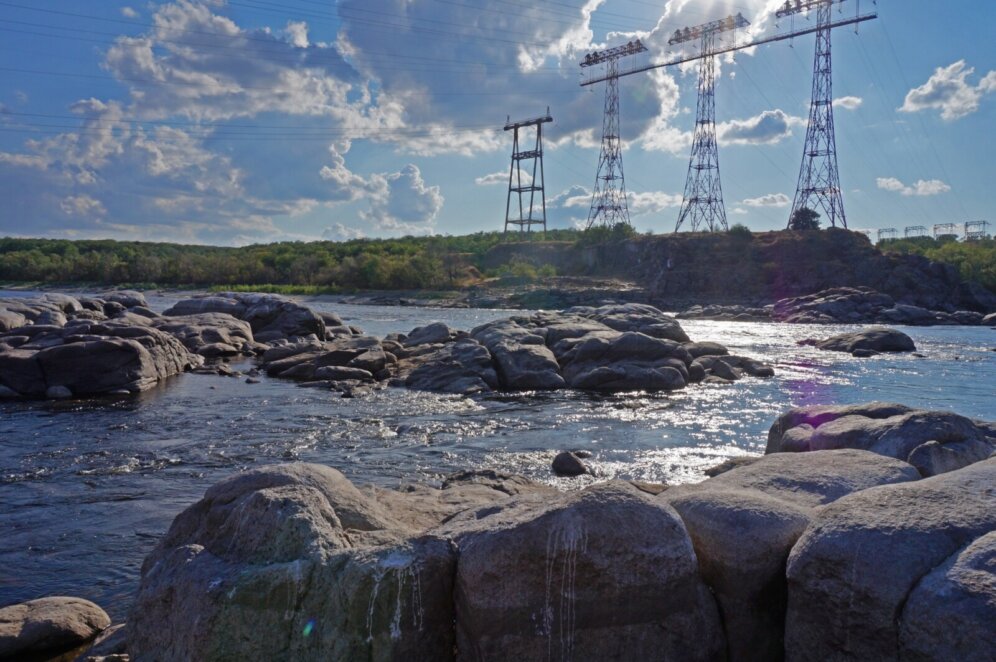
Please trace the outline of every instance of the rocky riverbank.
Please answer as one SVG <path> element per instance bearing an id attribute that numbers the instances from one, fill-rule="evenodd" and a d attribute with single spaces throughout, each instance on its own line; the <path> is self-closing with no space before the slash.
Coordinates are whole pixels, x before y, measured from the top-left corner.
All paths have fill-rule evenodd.
<path id="1" fill-rule="evenodd" d="M 141 583 L 126 626 L 113 649 L 137 659 L 584 659 L 779 660 L 873 659 L 988 660 L 995 646 L 996 580 L 991 563 L 996 551 L 996 424 L 884 402 L 850 407 L 812 407 L 788 411 L 772 425 L 766 455 L 717 468 L 705 482 L 665 488 L 613 480 L 568 493 L 500 472 L 476 471 L 453 475 L 438 488 L 411 486 L 398 491 L 351 484 L 337 471 L 319 465 L 289 464 L 256 468 L 212 486 L 202 499 L 181 513 L 143 566 Z"/>

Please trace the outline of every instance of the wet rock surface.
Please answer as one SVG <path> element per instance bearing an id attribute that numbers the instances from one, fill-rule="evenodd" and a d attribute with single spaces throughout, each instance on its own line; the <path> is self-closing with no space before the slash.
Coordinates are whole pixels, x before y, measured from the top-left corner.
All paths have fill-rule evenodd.
<path id="1" fill-rule="evenodd" d="M 846 448 L 866 450 L 906 461 L 917 468 L 924 477 L 955 470 L 986 459 L 996 450 L 996 430 L 993 423 L 969 419 L 950 412 L 917 410 L 899 404 L 875 402 L 863 405 L 841 406 L 819 406 L 794 409 L 780 416 L 769 430 L 766 453 L 800 452 Z"/>
<path id="2" fill-rule="evenodd" d="M 821 350 L 845 352 L 861 357 L 872 356 L 879 353 L 892 352 L 913 352 L 917 350 L 912 338 L 901 331 L 884 327 L 873 327 L 856 332 L 837 335 L 823 340 L 802 340 L 800 344 L 812 345 Z"/>
<path id="3" fill-rule="evenodd" d="M 771 318 L 776 321 L 791 323 L 831 324 L 838 323 L 873 324 L 894 324 L 916 326 L 945 325 L 978 325 L 983 323 L 984 314 L 970 310 L 960 310 L 948 307 L 942 310 L 928 309 L 911 303 L 897 301 L 890 296 L 867 287 L 838 287 L 803 296 L 779 300 L 771 308 Z"/>
<path id="4" fill-rule="evenodd" d="M 71 650 L 93 639 L 112 624 L 107 614 L 97 605 L 84 599 L 72 597 L 49 597 L 0 608 L 0 659 L 7 660 L 25 659 L 30 656 L 55 655 Z"/>

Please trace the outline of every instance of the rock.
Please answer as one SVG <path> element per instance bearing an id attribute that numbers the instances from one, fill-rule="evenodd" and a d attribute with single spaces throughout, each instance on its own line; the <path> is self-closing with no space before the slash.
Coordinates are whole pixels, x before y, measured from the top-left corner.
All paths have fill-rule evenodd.
<path id="1" fill-rule="evenodd" d="M 423 327 L 418 327 L 410 332 L 404 342 L 405 346 L 410 347 L 427 344 L 448 343 L 456 335 L 456 331 L 452 329 L 447 325 L 441 322 L 436 322 Z"/>
<path id="2" fill-rule="evenodd" d="M 556 455 L 552 463 L 552 469 L 555 474 L 559 476 L 573 477 L 584 474 L 589 472 L 588 468 L 579 456 L 572 452 L 564 451 Z"/>
<path id="3" fill-rule="evenodd" d="M 713 599 L 698 576 L 696 558 L 683 523 L 673 509 L 627 483 L 611 481 L 568 494 L 521 499 L 456 517 L 434 533 L 454 542 L 457 551 L 455 585 L 457 650 L 477 659 L 513 660 L 564 659 L 627 659 L 719 660 L 725 656 L 724 635 Z"/>
<path id="4" fill-rule="evenodd" d="M 309 308 L 284 297 L 270 294 L 246 293 L 229 293 L 194 297 L 190 299 L 182 300 L 163 313 L 168 316 L 184 316 L 205 313 L 226 313 L 249 323 L 255 338 L 261 342 L 266 342 L 280 338 L 303 337 L 313 334 L 319 338 L 325 338 L 325 325 L 321 316 Z"/>
<path id="5" fill-rule="evenodd" d="M 992 326 L 996 327 L 996 313 L 990 313 L 981 320 L 981 324 L 987 326 Z"/>
<path id="6" fill-rule="evenodd" d="M 778 418 L 769 431 L 766 453 L 797 452 L 843 448 L 855 448 L 867 450 L 909 462 L 926 477 L 960 468 L 987 458 L 996 448 L 996 437 L 990 423 L 974 421 L 950 412 L 934 412 L 911 409 L 902 405 L 886 403 L 871 403 L 866 405 L 809 407 L 791 410 Z"/>
<path id="7" fill-rule="evenodd" d="M 201 313 L 201 314 L 182 316 L 162 316 L 153 319 L 152 326 L 168 333 L 180 340 L 188 350 L 206 357 L 229 356 L 240 353 L 254 342 L 252 330 L 248 323 L 225 313 Z"/>
<path id="8" fill-rule="evenodd" d="M 913 614 L 911 608 L 945 608 L 945 596 L 929 595 L 943 578 L 931 575 L 955 555 L 996 528 L 996 459 L 990 459 L 955 471 L 913 482 L 879 487 L 852 494 L 824 508 L 792 549 L 787 566 L 788 590 L 785 654 L 791 660 L 874 659 L 900 659 L 903 652 L 914 650 L 952 650 L 964 645 L 983 659 L 991 659 L 992 649 L 975 649 L 976 642 L 960 637 L 972 631 L 972 621 L 952 632 L 937 622 L 933 628 L 920 628 L 907 643 L 910 633 L 907 618 L 919 623 L 928 613 Z M 903 659 L 962 659 L 911 656 Z M 991 621 L 982 626 L 991 638 Z M 952 598 L 961 589 L 950 584 Z M 973 564 L 975 550 L 964 561 Z M 984 592 L 984 584 L 975 585 Z"/>
<path id="9" fill-rule="evenodd" d="M 721 463 L 706 469 L 704 472 L 708 477 L 714 477 L 741 466 L 745 466 L 751 464 L 760 458 L 752 456 L 741 456 L 731 458 Z"/>
<path id="10" fill-rule="evenodd" d="M 110 618 L 98 605 L 84 599 L 72 597 L 48 597 L 0 608 L 0 659 L 13 659 L 34 654 L 57 654 L 79 646 L 92 639 L 111 624 Z"/>
<path id="11" fill-rule="evenodd" d="M 454 478 L 442 489 L 415 487 L 404 492 L 371 488 L 357 489 L 336 470 L 316 465 L 288 464 L 254 469 L 209 488 L 203 499 L 180 514 L 143 565 L 139 589 L 130 615 L 128 650 L 134 659 L 453 660 L 455 547 L 442 536 L 424 532 L 466 509 L 491 506 L 509 500 L 509 494 L 550 494 L 550 489 L 520 479 L 507 482 L 496 476 L 490 485 Z"/>
<path id="12" fill-rule="evenodd" d="M 727 634 L 729 660 L 778 659 L 782 658 L 786 586 L 784 569 L 790 550 L 823 506 L 852 493 L 880 485 L 918 480 L 919 474 L 909 464 L 863 451 L 839 450 L 815 452 L 799 456 L 769 455 L 723 473 L 703 483 L 670 487 L 660 498 L 678 510 L 693 541 L 702 576 L 717 597 Z"/>
<path id="13" fill-rule="evenodd" d="M 590 318 L 617 331 L 626 332 L 638 332 L 652 337 L 665 339 L 680 343 L 688 342 L 689 338 L 675 318 L 650 305 L 630 303 L 628 304 L 608 305 L 597 308 L 577 307 L 569 309 L 563 312 Z"/>
<path id="14" fill-rule="evenodd" d="M 68 399 L 73 397 L 72 391 L 68 388 L 64 386 L 52 386 L 46 389 L 45 396 L 48 399 Z"/>
<path id="15" fill-rule="evenodd" d="M 641 333 L 626 332 L 613 336 L 590 334 L 576 341 L 561 341 L 554 349 L 563 367 L 563 377 L 572 388 L 609 391 L 644 390 L 676 390 L 686 386 L 687 364 L 691 362 L 689 353 L 678 342 L 650 337 Z M 563 351 L 567 345 L 570 349 Z"/>
<path id="16" fill-rule="evenodd" d="M 682 345 L 689 353 L 693 359 L 703 356 L 720 356 L 729 354 L 728 348 L 718 343 L 712 342 L 686 342 Z"/>
<path id="17" fill-rule="evenodd" d="M 143 293 L 132 290 L 119 290 L 103 294 L 101 298 L 105 301 L 117 303 L 127 308 L 132 308 L 139 307 L 148 308 L 148 303 Z"/>
<path id="18" fill-rule="evenodd" d="M 490 354 L 487 349 L 472 339 L 465 339 L 447 345 L 427 356 L 424 361 L 407 376 L 405 384 L 410 389 L 451 393 L 468 394 L 490 391 L 499 388 L 498 377 L 493 367 Z"/>
<path id="19" fill-rule="evenodd" d="M 900 659 L 980 661 L 991 660 L 996 647 L 996 562 L 996 530 L 980 537 L 963 549 L 953 554 L 943 563 L 920 580 L 905 602 L 900 621 L 899 648 Z"/>
<path id="20" fill-rule="evenodd" d="M 172 336 L 147 326 L 134 326 L 113 320 L 100 323 L 77 321 L 63 328 L 34 326 L 31 340 L 15 349 L 0 351 L 0 383 L 25 397 L 45 397 L 50 388 L 64 396 L 63 388 L 78 397 L 106 394 L 124 389 L 133 392 L 146 390 L 166 379 L 198 364 L 199 359 L 189 354 L 184 346 Z"/>
<path id="21" fill-rule="evenodd" d="M 821 350 L 846 352 L 853 353 L 857 351 L 868 350 L 875 352 L 911 352 L 917 350 L 913 341 L 908 335 L 897 330 L 883 327 L 874 327 L 857 332 L 838 335 L 816 343 L 816 347 Z"/>
<path id="22" fill-rule="evenodd" d="M 19 393 L 1 384 L 0 385 L 0 399 L 12 399 L 21 397 Z"/>
<path id="23" fill-rule="evenodd" d="M 129 658 L 126 651 L 127 641 L 127 632 L 125 624 L 118 624 L 109 627 L 101 632 L 86 651 L 76 658 L 76 662 L 128 662 Z"/>
<path id="24" fill-rule="evenodd" d="M 359 368 L 340 366 L 324 366 L 314 371 L 313 378 L 317 380 L 330 380 L 335 381 L 348 380 L 373 381 L 374 377 L 372 373 L 367 370 Z"/>

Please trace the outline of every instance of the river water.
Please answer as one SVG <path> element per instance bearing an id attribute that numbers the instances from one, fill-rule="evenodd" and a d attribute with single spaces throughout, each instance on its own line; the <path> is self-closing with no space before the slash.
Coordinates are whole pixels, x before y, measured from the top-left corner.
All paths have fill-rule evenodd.
<path id="1" fill-rule="evenodd" d="M 773 363 L 778 374 L 769 380 L 747 378 L 731 386 L 694 386 L 676 393 L 600 396 L 577 393 L 504 394 L 473 398 L 387 389 L 357 400 L 264 377 L 259 385 L 221 376 L 181 375 L 153 391 L 125 401 L 0 403 L 0 606 L 48 595 L 76 595 L 96 601 L 117 620 L 125 618 L 142 561 L 179 511 L 196 501 L 210 485 L 235 472 L 261 465 L 293 461 L 319 462 L 338 468 L 355 481 L 394 486 L 410 482 L 436 483 L 448 473 L 469 468 L 501 469 L 568 488 L 611 477 L 673 483 L 702 480 L 704 469 L 732 456 L 763 453 L 767 430 L 777 415 L 791 406 L 889 400 L 919 407 L 951 410 L 970 417 L 996 419 L 996 331 L 983 327 L 906 328 L 924 357 L 901 355 L 862 359 L 795 345 L 801 338 L 826 336 L 856 327 L 682 321 L 692 339 L 719 341 L 736 353 Z M 440 320 L 465 330 L 511 311 L 354 306 L 315 299 L 305 302 L 317 309 L 337 312 L 348 322 L 378 336 Z M 567 480 L 551 477 L 549 466 L 554 455 L 565 448 L 590 450 L 597 478 Z M 149 296 L 151 308 L 163 310 L 176 299 Z M 251 361 L 233 367 L 249 370 Z"/>

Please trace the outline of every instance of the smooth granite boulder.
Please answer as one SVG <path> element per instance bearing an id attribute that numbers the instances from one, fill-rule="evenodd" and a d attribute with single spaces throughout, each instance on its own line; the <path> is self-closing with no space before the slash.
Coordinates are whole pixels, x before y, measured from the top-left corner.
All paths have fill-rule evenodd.
<path id="1" fill-rule="evenodd" d="M 909 651 L 957 651 L 959 634 L 937 626 L 933 630 L 917 629 L 917 638 L 907 646 L 907 618 L 914 617 L 909 609 L 919 604 L 925 609 L 944 609 L 948 595 L 930 595 L 944 579 L 930 577 L 955 554 L 996 529 L 996 457 L 949 473 L 913 482 L 871 488 L 843 498 L 823 509 L 793 548 L 787 565 L 788 605 L 786 620 L 786 659 L 795 660 L 963 659 L 912 655 Z M 966 645 L 980 660 L 993 653 L 982 640 Z M 973 552 L 965 560 L 962 569 L 978 564 Z M 964 590 L 952 583 L 948 589 Z"/>
<path id="2" fill-rule="evenodd" d="M 475 476 L 455 477 L 439 489 L 415 487 L 403 493 L 375 488 L 357 489 L 336 470 L 317 465 L 291 464 L 258 468 L 209 488 L 203 499 L 180 514 L 143 566 L 140 587 L 128 621 L 128 651 L 133 659 L 178 660 L 205 659 L 453 660 L 454 654 L 454 606 L 455 548 L 447 539 L 423 533 L 467 508 L 480 509 L 508 500 L 511 494 L 548 494 L 549 488 L 499 477 L 478 481 Z"/>
<path id="3" fill-rule="evenodd" d="M 489 351 L 477 342 L 468 338 L 444 346 L 440 349 L 424 357 L 420 365 L 410 372 L 405 380 L 405 384 L 409 389 L 450 393 L 467 394 L 492 391 L 499 388 L 499 382 Z"/>
<path id="4" fill-rule="evenodd" d="M 185 316 L 206 313 L 226 313 L 249 323 L 256 339 L 263 342 L 284 338 L 305 337 L 313 334 L 320 339 L 325 339 L 326 330 L 323 318 L 313 310 L 290 299 L 278 295 L 253 293 L 233 293 L 229 292 L 200 296 L 180 301 L 163 313 L 168 316 Z"/>
<path id="5" fill-rule="evenodd" d="M 42 655 L 54 657 L 94 639 L 99 633 L 111 625 L 110 617 L 97 605 L 87 600 L 73 597 L 48 597 L 0 608 L 0 659 L 11 660 L 35 658 L 42 659 Z"/>
<path id="6" fill-rule="evenodd" d="M 211 357 L 237 354 L 250 349 L 254 343 L 251 326 L 246 322 L 224 313 L 204 313 L 190 316 L 164 316 L 156 318 L 152 321 L 152 326 L 168 333 L 180 340 L 188 350 L 206 357 Z M 226 346 L 232 350 L 230 354 L 222 346 Z"/>
<path id="7" fill-rule="evenodd" d="M 795 455 L 781 454 L 765 456 L 748 464 L 743 463 L 702 483 L 674 486 L 658 498 L 676 508 L 693 541 L 702 576 L 718 600 L 728 641 L 729 660 L 781 660 L 784 646 L 784 617 L 786 606 L 785 566 L 790 550 L 823 506 L 849 494 L 880 485 L 919 480 L 919 473 L 906 463 L 864 451 L 836 450 Z"/>
<path id="8" fill-rule="evenodd" d="M 611 481 L 568 494 L 520 499 L 493 507 L 460 514 L 433 534 L 451 540 L 456 550 L 455 603 L 457 647 L 460 659 L 531 660 L 541 659 L 636 660 L 644 659 L 721 660 L 725 653 L 724 636 L 714 601 L 699 576 L 695 554 L 682 521 L 673 509 L 627 483 Z"/>
<path id="9" fill-rule="evenodd" d="M 878 353 L 887 352 L 911 352 L 916 351 L 915 343 L 908 335 L 900 331 L 884 327 L 872 327 L 857 332 L 838 335 L 815 343 L 816 347 L 821 350 L 853 353 L 861 351 Z"/>
<path id="10" fill-rule="evenodd" d="M 688 342 L 689 338 L 675 318 L 650 305 L 630 303 L 610 305 L 594 308 L 581 306 L 568 309 L 565 313 L 578 315 L 595 320 L 617 331 L 626 332 L 638 332 L 656 338 L 666 339 L 680 343 Z"/>
<path id="11" fill-rule="evenodd" d="M 906 461 L 915 466 L 925 477 L 954 470 L 984 459 L 996 450 L 996 434 L 991 423 L 972 420 L 953 413 L 915 410 L 903 405 L 877 402 L 863 405 L 805 407 L 791 410 L 778 418 L 769 431 L 766 453 L 797 452 L 843 448 L 853 448 L 867 450 Z"/>

